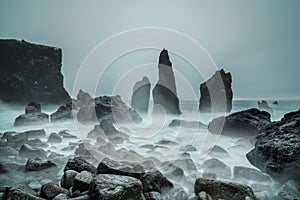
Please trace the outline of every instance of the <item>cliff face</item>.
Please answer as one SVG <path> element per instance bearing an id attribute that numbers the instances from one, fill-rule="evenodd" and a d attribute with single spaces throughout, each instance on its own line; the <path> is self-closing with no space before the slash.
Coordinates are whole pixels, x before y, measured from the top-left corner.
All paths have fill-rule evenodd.
<path id="1" fill-rule="evenodd" d="M 232 102 L 233 94 L 231 86 L 232 82 L 232 78 L 230 73 L 225 73 L 223 69 L 216 71 L 216 72 L 210 79 L 200 85 L 200 92 L 201 96 L 200 99 L 199 110 L 203 112 L 209 112 L 213 111 L 218 112 L 230 112 L 232 108 Z"/>
<path id="2" fill-rule="evenodd" d="M 159 58 L 159 62 L 158 66 L 159 70 L 159 80 L 152 91 L 154 104 L 158 104 L 162 106 L 168 114 L 181 114 L 181 112 L 179 108 L 179 100 L 177 96 L 176 88 L 175 79 L 174 73 L 172 68 L 172 64 L 169 58 L 168 51 L 164 49 L 160 54 Z"/>
<path id="3" fill-rule="evenodd" d="M 148 109 L 150 96 L 150 89 L 151 85 L 149 80 L 145 75 L 142 80 L 135 83 L 131 100 L 131 107 L 138 112 L 143 113 L 148 113 Z"/>
<path id="4" fill-rule="evenodd" d="M 34 44 L 23 41 L 11 40 L 0 40 L 0 99 L 9 102 L 15 102 L 26 103 L 33 101 L 43 103 L 62 103 L 71 97 L 69 95 L 63 86 L 63 76 L 61 73 L 62 51 L 58 48 Z"/>

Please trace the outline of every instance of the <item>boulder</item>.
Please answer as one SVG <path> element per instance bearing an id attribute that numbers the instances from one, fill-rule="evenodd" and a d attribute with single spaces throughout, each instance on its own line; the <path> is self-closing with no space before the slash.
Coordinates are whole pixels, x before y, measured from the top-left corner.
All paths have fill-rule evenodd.
<path id="1" fill-rule="evenodd" d="M 257 135 L 260 131 L 264 129 L 269 122 L 270 124 L 270 114 L 264 111 L 261 111 L 257 109 L 254 108 L 242 111 L 231 114 L 225 117 L 219 117 L 214 119 L 210 122 L 208 127 L 209 131 L 209 132 L 218 134 L 221 133 L 225 135 L 241 136 L 246 135 L 244 136 L 251 135 Z"/>
<path id="2" fill-rule="evenodd" d="M 228 179 L 232 178 L 231 177 L 231 171 L 230 167 L 225 164 L 221 161 L 215 158 L 211 158 L 211 159 L 205 161 L 202 166 L 204 173 L 213 173 L 217 174 L 217 177 Z"/>
<path id="3" fill-rule="evenodd" d="M 87 136 L 88 138 L 92 138 L 96 139 L 97 137 L 101 137 L 105 136 L 104 132 L 100 126 L 101 125 L 96 124 L 98 125 L 95 125 L 93 129 L 90 131 L 89 131 Z"/>
<path id="4" fill-rule="evenodd" d="M 27 103 L 33 101 L 33 102 L 48 103 L 59 103 L 64 102 L 71 97 L 64 88 L 63 85 L 63 76 L 61 72 L 62 60 L 62 50 L 56 47 L 53 47 L 29 43 L 23 40 L 21 41 L 9 39 L 10 40 L 2 39 L 0 41 L 0 82 L 1 88 L 0 99 L 9 102 Z"/>
<path id="5" fill-rule="evenodd" d="M 175 181 L 179 181 L 184 177 L 184 173 L 183 169 L 171 163 L 165 166 L 161 169 L 166 177 L 170 179 L 177 180 Z"/>
<path id="6" fill-rule="evenodd" d="M 102 199 L 111 200 L 119 199 L 134 200 L 145 200 L 145 197 L 143 195 L 142 185 L 141 181 L 133 177 L 119 175 L 109 174 L 97 174 L 93 179 L 89 188 L 89 192 L 91 196 L 91 199 L 98 200 Z"/>
<path id="7" fill-rule="evenodd" d="M 109 140 L 113 140 L 114 138 L 119 137 L 123 139 L 124 140 L 128 140 L 129 136 L 127 134 L 120 131 L 115 128 L 113 124 L 113 123 L 114 122 L 109 119 L 104 119 L 100 121 L 100 126 L 106 136 Z"/>
<path id="8" fill-rule="evenodd" d="M 300 108 L 298 111 L 285 114 L 283 118 L 279 121 L 271 123 L 264 128 L 258 135 L 256 139 L 255 148 L 250 151 L 247 155 L 247 158 L 251 164 L 258 168 L 262 171 L 270 175 L 270 176 L 278 181 L 283 183 L 289 180 L 300 181 L 300 173 L 299 169 L 300 163 Z"/>
<path id="9" fill-rule="evenodd" d="M 25 145 L 22 145 L 19 151 L 19 155 L 24 157 L 31 158 L 36 158 L 45 159 L 47 158 L 46 153 L 43 149 L 37 148 L 35 148 L 27 144 L 23 144 Z"/>
<path id="10" fill-rule="evenodd" d="M 282 199 L 283 200 L 299 199 L 300 195 L 300 186 L 299 182 L 297 182 L 293 180 L 289 180 L 280 187 L 276 193 L 278 198 Z"/>
<path id="11" fill-rule="evenodd" d="M 214 145 L 213 147 L 208 150 L 210 156 L 222 158 L 226 157 L 230 157 L 229 153 L 223 148 L 217 145 Z"/>
<path id="12" fill-rule="evenodd" d="M 113 174 L 120 175 L 131 176 L 140 179 L 145 174 L 145 170 L 143 166 L 137 163 L 132 163 L 125 161 L 115 161 L 108 158 L 104 158 L 99 164 L 97 168 L 97 174 Z"/>
<path id="13" fill-rule="evenodd" d="M 160 54 L 159 59 L 158 70 L 159 68 L 159 79 L 152 91 L 154 105 L 157 104 L 163 107 L 168 114 L 173 114 L 177 115 L 182 113 L 181 112 L 179 106 L 179 100 L 177 96 L 176 86 L 174 73 L 172 68 L 172 64 L 169 58 L 168 51 L 165 49 L 163 49 Z"/>
<path id="14" fill-rule="evenodd" d="M 93 165 L 89 163 L 85 160 L 81 158 L 77 157 L 76 157 L 72 159 L 69 159 L 64 169 L 64 172 L 68 170 L 73 170 L 79 172 L 79 173 L 84 170 L 87 171 L 91 172 L 91 173 L 95 174 L 97 170 L 96 169 Z"/>
<path id="15" fill-rule="evenodd" d="M 40 197 L 48 199 L 52 199 L 57 196 L 57 195 L 62 193 L 67 194 L 69 193 L 68 190 L 65 189 L 60 187 L 52 182 L 46 184 L 41 187 Z"/>
<path id="16" fill-rule="evenodd" d="M 63 176 L 62 177 L 61 182 L 61 186 L 66 189 L 70 189 L 68 188 L 73 187 L 75 178 L 78 173 L 77 171 L 72 170 L 69 170 L 65 171 Z"/>
<path id="17" fill-rule="evenodd" d="M 59 107 L 58 110 L 51 114 L 50 117 L 51 122 L 62 121 L 74 119 L 73 118 L 72 106 L 71 108 L 64 105 L 63 105 Z"/>
<path id="18" fill-rule="evenodd" d="M 8 193 L 3 199 L 8 200 L 43 200 L 42 198 L 38 197 L 36 192 L 27 186 L 20 185 L 16 185 L 11 188 Z"/>
<path id="19" fill-rule="evenodd" d="M 36 158 L 32 159 L 28 159 L 28 160 L 25 166 L 25 171 L 36 171 L 52 168 L 58 169 L 57 168 L 56 164 L 55 164 L 48 160 L 44 160 Z"/>
<path id="20" fill-rule="evenodd" d="M 146 192 L 144 193 L 153 191 L 161 193 L 164 191 L 166 191 L 173 188 L 173 184 L 164 176 L 163 176 L 161 172 L 157 170 L 153 170 L 148 172 L 147 172 L 139 179 L 142 181 L 143 187 L 143 191 Z"/>
<path id="21" fill-rule="evenodd" d="M 245 200 L 246 198 L 250 198 L 254 200 L 256 200 L 256 198 L 252 190 L 249 186 L 233 183 L 214 180 L 205 179 L 201 178 L 197 178 L 195 182 L 195 184 L 194 191 L 197 196 L 200 192 L 206 192 L 213 199 L 236 199 Z"/>
<path id="22" fill-rule="evenodd" d="M 270 113 L 273 113 L 273 109 L 271 108 L 267 102 L 267 101 L 264 100 L 260 101 L 262 102 L 258 101 L 258 108 L 261 110 L 266 111 Z"/>
<path id="23" fill-rule="evenodd" d="M 145 75 L 142 80 L 135 83 L 133 90 L 133 93 L 131 99 L 131 107 L 135 110 L 140 113 L 148 113 L 148 109 L 150 96 L 150 89 L 151 85 L 149 80 Z"/>
<path id="24" fill-rule="evenodd" d="M 10 146 L 15 147 L 19 147 L 23 145 L 23 144 L 28 142 L 28 138 L 26 134 L 23 132 L 19 133 L 9 134 L 6 136 L 7 144 Z"/>
<path id="25" fill-rule="evenodd" d="M 47 124 L 49 121 L 49 115 L 45 113 L 30 113 L 28 114 L 24 114 L 20 115 L 15 119 L 14 126 L 23 126 L 36 125 Z"/>
<path id="26" fill-rule="evenodd" d="M 174 119 L 175 120 L 172 120 L 168 126 L 172 128 L 179 128 L 181 127 L 186 128 L 199 129 L 203 129 L 207 128 L 207 125 L 203 124 L 202 122 L 196 121 L 190 121 Z"/>
<path id="27" fill-rule="evenodd" d="M 52 132 L 54 133 L 51 133 L 49 137 L 47 142 L 50 143 L 58 143 L 62 142 L 62 138 L 56 133 Z"/>
<path id="28" fill-rule="evenodd" d="M 32 138 L 34 139 L 38 138 L 42 138 L 46 137 L 46 133 L 44 129 L 38 129 L 36 130 L 32 130 L 26 131 L 24 132 L 26 136 L 30 139 Z"/>
<path id="29" fill-rule="evenodd" d="M 234 177 L 235 179 L 248 181 L 251 180 L 259 182 L 271 182 L 271 178 L 266 174 L 263 173 L 258 170 L 251 168 L 240 166 L 235 166 L 234 169 Z"/>
<path id="30" fill-rule="evenodd" d="M 41 113 L 41 104 L 33 102 L 31 102 L 26 106 L 25 110 L 25 114 L 34 113 Z"/>
<path id="31" fill-rule="evenodd" d="M 89 188 L 89 186 L 93 178 L 93 174 L 87 171 L 83 171 L 85 170 L 82 171 L 75 176 L 74 181 L 74 185 L 72 190 L 74 191 L 79 190 L 81 192 L 87 191 Z"/>
<path id="32" fill-rule="evenodd" d="M 232 78 L 230 72 L 226 73 L 223 69 L 216 71 L 214 75 L 209 79 L 205 82 L 200 85 L 200 95 L 201 95 L 200 99 L 199 108 L 200 112 L 231 112 L 232 106 L 232 102 L 233 94 L 231 86 L 232 82 Z"/>
<path id="33" fill-rule="evenodd" d="M 59 131 L 58 135 L 61 137 L 66 138 L 77 138 L 77 136 L 71 134 L 64 130 L 63 131 Z"/>

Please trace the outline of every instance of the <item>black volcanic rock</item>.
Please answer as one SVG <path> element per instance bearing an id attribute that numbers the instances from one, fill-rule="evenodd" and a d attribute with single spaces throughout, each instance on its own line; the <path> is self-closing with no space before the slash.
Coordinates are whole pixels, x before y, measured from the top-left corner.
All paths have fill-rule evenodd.
<path id="1" fill-rule="evenodd" d="M 148 109 L 150 96 L 150 89 L 151 85 L 149 80 L 145 75 L 142 80 L 135 83 L 131 100 L 131 107 L 137 111 L 137 112 L 144 113 L 148 113 Z"/>
<path id="2" fill-rule="evenodd" d="M 242 111 L 231 114 L 229 116 L 223 117 L 219 117 L 214 119 L 210 122 L 208 127 L 210 132 L 213 133 L 221 133 L 225 135 L 240 135 L 238 136 L 247 135 L 254 135 L 258 134 L 261 130 L 263 130 L 268 123 L 270 123 L 270 115 L 268 112 L 257 110 L 259 109 L 254 108 Z"/>
<path id="3" fill-rule="evenodd" d="M 57 111 L 56 111 L 50 115 L 51 122 L 59 121 L 63 121 L 73 119 L 73 117 L 72 108 L 70 108 L 64 105 L 63 105 L 59 107 Z"/>
<path id="4" fill-rule="evenodd" d="M 177 96 L 176 86 L 174 73 L 172 68 L 172 64 L 169 58 L 168 51 L 164 49 L 160 52 L 158 68 L 159 70 L 159 79 L 152 91 L 154 105 L 157 104 L 162 106 L 168 114 L 181 114 L 181 112 L 179 108 L 179 100 Z"/>
<path id="5" fill-rule="evenodd" d="M 300 108 L 298 111 L 285 114 L 283 118 L 279 121 L 271 123 L 267 126 L 259 133 L 257 137 L 257 141 L 254 149 L 247 154 L 247 158 L 251 164 L 258 168 L 262 171 L 268 174 L 275 179 L 280 182 L 285 182 L 291 179 L 296 181 L 300 181 L 300 169 L 299 171 L 300 163 Z"/>
<path id="6" fill-rule="evenodd" d="M 200 85 L 200 92 L 201 96 L 200 99 L 199 110 L 202 112 L 230 112 L 232 108 L 232 102 L 233 94 L 231 86 L 232 82 L 232 78 L 230 72 L 226 73 L 223 69 L 216 71 L 214 75 L 208 80 Z"/>
<path id="7" fill-rule="evenodd" d="M 19 116 L 15 119 L 14 126 L 22 126 L 31 125 L 44 124 L 49 122 L 49 115 L 45 113 L 41 113 L 41 105 L 37 103 L 32 102 L 30 103 L 29 103 L 25 109 L 25 114 L 23 114 Z"/>
<path id="8" fill-rule="evenodd" d="M 267 101 L 264 100 L 260 101 L 262 102 L 258 101 L 258 108 L 261 110 L 266 111 L 270 113 L 273 113 L 273 109 L 271 108 L 267 102 Z"/>
<path id="9" fill-rule="evenodd" d="M 61 74 L 62 56 L 62 52 L 59 48 L 33 44 L 24 41 L 10 40 L 0 40 L 0 99 L 9 102 L 14 102 L 27 103 L 31 101 L 35 101 L 43 103 L 57 103 L 64 102 L 70 98 L 63 86 L 63 75 Z"/>

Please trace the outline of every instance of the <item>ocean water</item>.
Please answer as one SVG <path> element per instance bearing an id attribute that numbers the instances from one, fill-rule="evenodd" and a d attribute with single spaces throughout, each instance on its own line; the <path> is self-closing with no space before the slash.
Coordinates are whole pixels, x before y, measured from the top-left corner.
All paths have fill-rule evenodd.
<path id="1" fill-rule="evenodd" d="M 150 114 L 143 117 L 143 122 L 139 124 L 125 123 L 120 123 L 114 124 L 118 129 L 128 134 L 130 139 L 122 144 L 114 146 L 116 149 L 125 148 L 136 152 L 146 158 L 154 158 L 163 162 L 167 161 L 172 162 L 179 159 L 185 154 L 181 149 L 187 145 L 191 145 L 196 148 L 196 151 L 188 151 L 189 155 L 198 170 L 190 169 L 190 165 L 182 166 L 186 177 L 192 177 L 189 184 L 193 184 L 195 177 L 200 177 L 203 172 L 202 164 L 207 160 L 216 156 L 209 154 L 209 149 L 215 145 L 222 147 L 231 155 L 227 157 L 215 157 L 230 167 L 232 174 L 234 166 L 243 166 L 252 168 L 256 168 L 250 164 L 246 158 L 246 154 L 253 148 L 254 144 L 253 138 L 221 136 L 211 134 L 205 129 L 178 127 L 180 128 L 171 128 L 167 125 L 174 119 L 179 119 L 196 121 L 200 121 L 207 125 L 213 118 L 224 114 L 225 113 L 208 114 L 198 113 L 198 102 L 192 101 L 183 101 L 181 104 L 182 116 L 169 116 L 162 114 Z M 62 143 L 51 145 L 45 149 L 49 152 L 54 152 L 68 156 L 72 156 L 75 150 L 69 151 L 61 151 L 62 148 L 68 146 L 70 142 L 87 141 L 92 144 L 95 144 L 95 140 L 86 138 L 88 132 L 93 129 L 94 124 L 83 125 L 73 120 L 59 123 L 51 123 L 43 125 L 28 126 L 22 127 L 14 127 L 13 124 L 16 117 L 24 112 L 24 105 L 17 105 L 7 104 L 2 102 L 0 105 L 0 133 L 11 131 L 21 132 L 29 130 L 40 129 L 45 129 L 48 136 L 53 132 L 57 133 L 63 129 L 78 137 L 78 139 L 64 139 Z M 298 110 L 300 107 L 300 101 L 282 100 L 278 105 L 274 105 L 270 101 L 269 105 L 273 108 L 272 121 L 281 119 L 285 113 Z M 233 108 L 232 112 L 234 112 L 257 107 L 257 101 L 251 100 L 237 100 L 233 102 Z M 42 106 L 42 112 L 50 114 L 57 110 L 58 106 L 54 105 Z M 100 155 L 94 155 L 99 162 L 105 157 L 111 157 L 111 155 L 105 153 Z M 142 145 L 155 145 L 160 146 L 154 150 L 150 150 L 146 148 L 141 148 Z M 185 187 L 191 192 L 192 188 L 187 185 L 186 182 L 178 181 L 177 185 Z M 129 161 L 140 161 L 135 158 L 125 158 Z M 245 182 L 242 182 L 249 185 L 256 183 L 252 181 Z M 22 173 L 17 181 L 22 182 L 22 175 Z M 166 144 L 161 141 L 168 141 L 172 144 Z M 277 185 L 273 182 L 268 185 Z M 61 172 L 57 176 L 61 176 Z M 44 141 L 48 140 L 45 137 Z"/>

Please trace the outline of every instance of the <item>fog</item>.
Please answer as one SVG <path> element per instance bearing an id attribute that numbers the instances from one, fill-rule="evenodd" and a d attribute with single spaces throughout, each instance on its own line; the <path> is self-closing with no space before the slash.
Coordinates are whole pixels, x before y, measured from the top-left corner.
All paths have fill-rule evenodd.
<path id="1" fill-rule="evenodd" d="M 187 35 L 195 40 L 205 48 L 212 58 L 217 66 L 231 72 L 233 77 L 233 89 L 235 98 L 274 98 L 299 97 L 300 85 L 299 75 L 300 71 L 300 28 L 299 24 L 300 14 L 300 2 L 295 0 L 286 1 L 282 0 L 274 1 L 270 0 L 262 1 L 258 0 L 250 1 L 231 0 L 227 1 L 201 1 L 197 0 L 185 1 L 176 0 L 160 1 L 156 0 L 150 1 L 131 0 L 125 1 L 82 1 L 52 0 L 47 1 L 31 0 L 26 1 L 0 0 L 0 38 L 11 38 L 24 39 L 29 42 L 45 44 L 59 47 L 63 49 L 63 71 L 66 90 L 72 93 L 76 73 L 86 57 L 95 46 L 115 34 L 135 28 L 152 27 L 160 27 L 175 30 Z M 109 94 L 112 90 L 112 85 L 118 81 L 124 71 L 129 70 L 135 66 L 152 63 L 154 76 L 150 81 L 155 83 L 158 70 L 156 64 L 158 60 L 159 49 L 148 51 L 137 51 L 121 57 L 113 63 L 107 76 L 111 78 L 109 83 L 102 84 L 97 94 Z M 175 73 L 179 98 L 186 97 L 185 87 L 181 80 L 188 79 L 191 86 L 199 98 L 199 86 L 204 78 L 193 73 L 192 67 L 178 55 L 170 54 L 174 69 L 180 71 L 179 76 Z M 143 77 L 136 77 L 132 82 L 139 81 Z M 133 88 L 128 88 L 127 92 L 129 96 Z"/>

